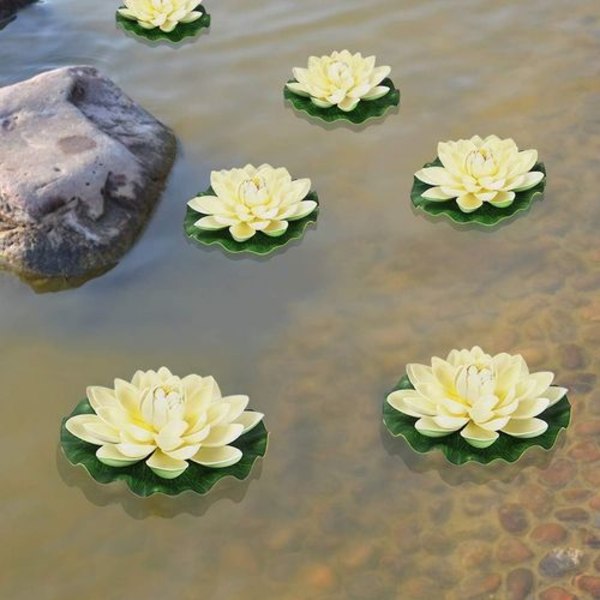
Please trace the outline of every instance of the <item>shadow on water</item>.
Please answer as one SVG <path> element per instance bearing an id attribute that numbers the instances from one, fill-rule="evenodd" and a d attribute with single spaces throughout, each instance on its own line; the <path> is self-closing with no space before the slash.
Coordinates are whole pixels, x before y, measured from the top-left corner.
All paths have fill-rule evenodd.
<path id="1" fill-rule="evenodd" d="M 198 250 L 213 253 L 224 254 L 229 260 L 238 261 L 250 261 L 258 263 L 265 263 L 278 257 L 287 254 L 287 252 L 297 247 L 302 243 L 307 232 L 318 229 L 318 222 L 312 222 L 307 224 L 301 237 L 293 239 L 281 246 L 274 249 L 267 254 L 259 255 L 249 251 L 243 252 L 232 252 L 225 249 L 222 245 L 217 242 L 210 244 L 200 243 L 191 238 L 183 230 L 182 234 L 186 242 Z"/>
<path id="2" fill-rule="evenodd" d="M 544 201 L 544 195 L 539 198 L 536 198 L 526 209 L 519 211 L 512 215 L 493 225 L 484 225 L 478 222 L 458 223 L 453 220 L 443 213 L 434 216 L 424 211 L 423 209 L 415 207 L 412 203 L 410 207 L 414 216 L 418 218 L 423 218 L 430 223 L 437 225 L 441 223 L 448 225 L 457 231 L 474 231 L 491 234 L 495 232 L 503 229 L 516 221 L 529 215 L 535 203 Z"/>
<path id="3" fill-rule="evenodd" d="M 332 122 L 327 122 L 312 116 L 305 112 L 296 109 L 284 98 L 283 103 L 284 109 L 293 113 L 296 118 L 303 120 L 326 131 L 332 131 L 342 129 L 350 130 L 355 133 L 359 133 L 368 128 L 381 127 L 387 119 L 395 116 L 399 114 L 401 106 L 396 106 L 389 109 L 382 115 L 375 117 L 368 118 L 364 123 L 357 124 L 344 120 L 340 120 Z"/>
<path id="4" fill-rule="evenodd" d="M 21 274 L 12 269 L 4 266 L 0 266 L 0 276 L 4 275 L 9 276 L 17 276 L 21 281 L 27 285 L 37 294 L 43 294 L 60 292 L 78 288 L 90 281 L 104 275 L 116 267 L 118 263 L 115 263 L 81 277 L 56 277 L 50 278 L 31 275 Z"/>
<path id="5" fill-rule="evenodd" d="M 513 463 L 508 463 L 502 460 L 496 460 L 486 465 L 470 462 L 460 466 L 450 463 L 441 452 L 433 452 L 426 454 L 420 454 L 410 448 L 407 442 L 401 437 L 397 438 L 393 437 L 382 424 L 380 428 L 380 436 L 382 444 L 389 456 L 398 457 L 411 472 L 421 474 L 436 472 L 444 482 L 453 487 L 469 483 L 480 485 L 493 482 L 512 483 L 526 468 L 535 468 L 539 470 L 545 470 L 551 463 L 555 455 L 565 444 L 565 436 L 563 431 L 553 448 L 547 451 L 540 447 L 531 447 L 520 459 Z"/>
<path id="6" fill-rule="evenodd" d="M 188 514 L 194 516 L 203 516 L 217 503 L 228 500 L 238 505 L 243 501 L 252 482 L 260 479 L 262 472 L 262 460 L 257 460 L 248 478 L 243 481 L 230 477 L 223 478 L 205 496 L 190 492 L 185 492 L 177 496 L 169 496 L 158 494 L 145 498 L 134 495 L 123 481 L 119 481 L 103 484 L 96 482 L 83 467 L 71 465 L 58 445 L 56 451 L 56 464 L 58 475 L 67 486 L 79 488 L 88 501 L 98 507 L 104 507 L 112 505 L 120 505 L 127 514 L 138 521 L 151 517 L 170 519 L 182 514 Z"/>
<path id="7" fill-rule="evenodd" d="M 136 41 L 150 48 L 165 47 L 169 47 L 173 49 L 179 49 L 191 45 L 203 37 L 210 35 L 210 28 L 202 28 L 195 36 L 186 38 L 180 42 L 171 42 L 165 39 L 163 40 L 158 40 L 154 41 L 146 39 L 124 29 L 117 24 L 115 24 L 115 29 L 119 32 Z"/>

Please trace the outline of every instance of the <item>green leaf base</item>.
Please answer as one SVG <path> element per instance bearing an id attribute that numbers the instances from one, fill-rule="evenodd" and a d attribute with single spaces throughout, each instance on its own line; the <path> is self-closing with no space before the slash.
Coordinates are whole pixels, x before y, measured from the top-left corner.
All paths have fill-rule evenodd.
<path id="1" fill-rule="evenodd" d="M 444 201 L 433 201 L 423 198 L 422 194 L 427 190 L 434 187 L 421 181 L 415 177 L 411 194 L 411 199 L 414 206 L 432 216 L 445 215 L 454 222 L 460 225 L 476 223 L 485 227 L 492 227 L 518 213 L 528 209 L 536 197 L 541 196 L 544 191 L 546 183 L 546 177 L 537 185 L 529 190 L 518 192 L 512 204 L 504 208 L 498 208 L 486 202 L 478 209 L 471 213 L 465 213 L 461 211 L 455 199 Z M 546 171 L 543 163 L 537 163 L 532 170 L 543 172 L 546 176 Z M 424 168 L 443 165 L 437 157 L 433 162 L 425 164 Z"/>
<path id="2" fill-rule="evenodd" d="M 361 101 L 353 111 L 345 112 L 335 106 L 328 108 L 320 108 L 313 103 L 310 98 L 298 95 L 293 92 L 286 87 L 284 89 L 284 98 L 291 103 L 297 111 L 304 112 L 311 116 L 326 122 L 331 123 L 337 121 L 346 121 L 355 124 L 360 124 L 375 118 L 381 117 L 391 108 L 400 105 L 400 92 L 395 86 L 391 79 L 387 78 L 380 84 L 390 87 L 390 91 L 384 96 L 378 100 L 366 101 Z M 297 82 L 293 78 L 288 83 Z"/>
<path id="3" fill-rule="evenodd" d="M 511 463 L 517 461 L 529 448 L 538 446 L 546 450 L 553 447 L 561 430 L 567 428 L 570 422 L 571 406 L 566 396 L 558 402 L 538 416 L 549 424 L 545 434 L 529 439 L 517 438 L 501 433 L 499 438 L 489 448 L 479 449 L 474 447 L 469 444 L 456 432 L 441 438 L 432 438 L 423 435 L 414 428 L 417 419 L 404 414 L 396 410 L 385 399 L 383 409 L 383 420 L 386 427 L 391 434 L 396 437 L 403 437 L 408 443 L 410 447 L 418 453 L 424 454 L 436 449 L 441 451 L 450 463 L 461 465 L 468 462 L 477 462 L 483 464 L 487 464 L 495 460 L 501 460 Z M 392 391 L 414 389 L 407 375 L 404 375 Z"/>
<path id="4" fill-rule="evenodd" d="M 158 28 L 149 30 L 140 26 L 138 22 L 126 18 L 116 12 L 116 22 L 122 29 L 135 35 L 153 42 L 164 40 L 174 43 L 178 43 L 186 38 L 195 36 L 203 29 L 209 28 L 211 23 L 211 17 L 201 4 L 194 9 L 203 13 L 201 17 L 195 21 L 187 24 L 181 23 L 171 32 L 164 32 Z"/>
<path id="5" fill-rule="evenodd" d="M 230 253 L 248 253 L 261 256 L 266 255 L 284 246 L 294 240 L 302 237 L 309 224 L 317 221 L 319 206 L 310 214 L 302 219 L 289 222 L 288 228 L 284 234 L 278 237 L 271 237 L 261 232 L 257 232 L 253 237 L 244 242 L 238 242 L 233 239 L 227 228 L 215 231 L 207 231 L 194 226 L 194 222 L 207 215 L 194 211 L 188 205 L 184 225 L 185 233 L 189 239 L 199 244 L 208 245 L 217 244 Z M 318 204 L 319 200 L 316 192 L 312 191 L 303 199 L 314 201 Z M 212 187 L 197 196 L 216 195 Z"/>
<path id="6" fill-rule="evenodd" d="M 98 446 L 85 442 L 71 434 L 65 427 L 66 421 L 73 416 L 83 414 L 95 414 L 88 400 L 84 399 L 79 403 L 71 414 L 62 421 L 61 430 L 61 447 L 69 462 L 74 465 L 82 465 L 97 482 L 104 484 L 120 480 L 125 481 L 132 492 L 137 496 L 146 497 L 156 494 L 175 496 L 189 490 L 199 494 L 206 494 L 221 478 L 230 477 L 242 480 L 247 478 L 256 459 L 265 455 L 268 443 L 268 432 L 262 422 L 250 431 L 230 444 L 243 451 L 243 458 L 236 464 L 227 468 L 212 469 L 189 461 L 189 466 L 183 474 L 176 478 L 169 480 L 160 478 L 148 468 L 143 460 L 131 466 L 118 468 L 105 465 L 95 457 Z"/>

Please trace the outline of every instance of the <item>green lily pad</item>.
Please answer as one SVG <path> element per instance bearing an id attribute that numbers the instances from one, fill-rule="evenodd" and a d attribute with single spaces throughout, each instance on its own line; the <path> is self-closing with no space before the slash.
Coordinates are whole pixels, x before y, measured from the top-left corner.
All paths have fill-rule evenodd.
<path id="1" fill-rule="evenodd" d="M 138 36 L 154 42 L 164 40 L 174 43 L 178 43 L 186 38 L 196 36 L 200 30 L 210 27 L 211 21 L 211 17 L 202 5 L 198 5 L 194 10 L 198 11 L 203 13 L 201 17 L 192 23 L 179 23 L 172 32 L 165 32 L 158 28 L 148 30 L 144 28 L 136 21 L 124 17 L 117 12 L 116 15 L 116 21 L 119 26 L 126 31 Z"/>
<path id="2" fill-rule="evenodd" d="M 438 449 L 445 455 L 449 462 L 457 465 L 461 465 L 470 461 L 487 464 L 495 460 L 502 460 L 511 463 L 519 459 L 525 451 L 532 447 L 538 446 L 548 450 L 553 447 L 561 430 L 567 428 L 570 422 L 571 407 L 566 396 L 538 416 L 549 424 L 545 434 L 530 439 L 516 438 L 500 432 L 500 436 L 489 448 L 479 449 L 474 447 L 469 444 L 456 432 L 440 438 L 432 438 L 423 435 L 414 428 L 417 419 L 404 414 L 396 410 L 385 399 L 383 409 L 383 420 L 386 427 L 391 434 L 396 437 L 403 437 L 414 451 L 422 454 Z M 415 389 L 405 374 L 391 391 L 409 389 Z"/>
<path id="3" fill-rule="evenodd" d="M 233 239 L 227 228 L 215 231 L 203 230 L 193 225 L 196 221 L 207 215 L 195 211 L 188 206 L 184 223 L 184 227 L 187 237 L 195 242 L 205 245 L 218 244 L 230 253 L 248 253 L 261 256 L 266 255 L 296 239 L 301 238 L 309 224 L 316 222 L 319 210 L 318 205 L 313 212 L 302 219 L 289 222 L 288 228 L 284 234 L 278 237 L 271 237 L 261 232 L 257 232 L 253 237 L 244 242 L 238 242 Z M 304 199 L 319 203 L 318 194 L 312 190 Z M 197 196 L 216 195 L 211 186 L 210 188 Z"/>
<path id="4" fill-rule="evenodd" d="M 64 454 L 72 465 L 82 465 L 95 480 L 103 484 L 119 480 L 125 481 L 132 492 L 138 496 L 146 497 L 156 493 L 174 496 L 188 490 L 204 495 L 222 478 L 231 476 L 239 480 L 247 478 L 256 459 L 265 455 L 268 443 L 268 433 L 263 422 L 230 444 L 243 452 L 242 460 L 230 467 L 214 469 L 189 461 L 189 467 L 177 478 L 168 480 L 159 477 L 141 461 L 128 467 L 110 467 L 100 462 L 96 457 L 97 446 L 83 441 L 70 433 L 66 428 L 65 424 L 70 417 L 82 414 L 95 414 L 88 400 L 84 398 L 69 416 L 63 419 L 61 427 L 61 444 Z"/>
<path id="5" fill-rule="evenodd" d="M 368 120 L 383 116 L 387 110 L 400 104 L 400 91 L 395 86 L 391 79 L 387 78 L 380 84 L 390 87 L 390 91 L 380 99 L 368 101 L 361 101 L 353 111 L 345 112 L 335 106 L 328 108 L 320 108 L 313 103 L 310 98 L 298 95 L 293 92 L 286 87 L 284 89 L 284 98 L 290 102 L 296 110 L 307 113 L 311 116 L 322 120 L 329 123 L 341 120 L 348 121 L 355 124 L 361 124 Z M 287 83 L 298 83 L 294 78 Z"/>
<path id="6" fill-rule="evenodd" d="M 546 183 L 546 177 L 534 187 L 525 191 L 516 193 L 515 199 L 512 204 L 504 208 L 498 208 L 486 202 L 478 209 L 471 213 L 465 213 L 461 211 L 455 199 L 444 201 L 432 201 L 422 197 L 423 193 L 434 186 L 424 183 L 415 177 L 411 194 L 411 199 L 414 206 L 433 216 L 445 215 L 459 225 L 471 223 L 477 223 L 486 227 L 491 227 L 511 217 L 517 213 L 528 209 L 536 197 L 543 194 Z M 540 162 L 535 165 L 532 170 L 542 172 L 546 175 L 544 164 Z M 437 157 L 433 162 L 425 164 L 424 168 L 443 165 Z"/>

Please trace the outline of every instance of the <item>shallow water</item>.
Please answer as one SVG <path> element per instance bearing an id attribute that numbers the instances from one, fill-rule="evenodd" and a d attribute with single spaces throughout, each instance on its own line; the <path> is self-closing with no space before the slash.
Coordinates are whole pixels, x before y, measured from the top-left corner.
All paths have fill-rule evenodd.
<path id="1" fill-rule="evenodd" d="M 600 518 L 596 488 L 600 483 L 600 398 L 596 389 L 600 332 L 597 159 L 600 148 L 598 55 L 600 48 L 600 20 L 595 0 L 453 0 L 388 0 L 325 2 L 317 1 L 206 2 L 213 19 L 211 32 L 179 48 L 147 46 L 115 29 L 113 13 L 118 3 L 56 0 L 28 8 L 0 34 L 0 85 L 12 83 L 48 69 L 79 62 L 97 66 L 177 133 L 182 150 L 163 199 L 142 239 L 114 270 L 78 289 L 38 295 L 12 275 L 0 274 L 0 329 L 2 520 L 0 524 L 0 597 L 14 600 L 160 598 L 359 600 L 509 598 L 515 568 L 532 572 L 531 599 L 553 584 L 575 591 L 574 574 L 597 576 Z M 108 386 L 113 378 L 165 364 L 180 373 L 214 374 L 226 393 L 248 393 L 272 432 L 269 453 L 246 483 L 226 483 L 207 497 L 136 500 L 117 484 L 102 488 L 67 463 L 58 449 L 58 425 L 91 383 Z M 575 422 L 551 453 L 532 452 L 518 465 L 456 468 L 436 456 L 418 457 L 381 430 L 381 402 L 407 363 L 477 343 L 490 351 L 522 352 L 533 368 L 555 370 L 559 382 L 570 387 Z M 511 223 L 494 231 L 463 231 L 413 212 L 408 199 L 414 171 L 434 156 L 437 140 L 491 133 L 514 137 L 521 147 L 537 147 L 550 175 L 545 199 Z M 319 222 L 301 242 L 268 259 L 237 258 L 188 244 L 181 233 L 185 200 L 207 186 L 209 171 L 248 162 L 286 165 L 296 177 L 310 176 L 323 201 Z M 308 121 L 283 104 L 281 89 L 293 65 L 304 64 L 307 55 L 345 47 L 379 55 L 403 93 L 401 111 L 365 128 L 325 127 Z M 577 570 L 551 580 L 538 572 L 539 560 L 554 546 L 580 549 L 585 556 Z M 539 525 L 558 522 L 564 530 L 560 541 L 540 543 Z M 521 515 L 522 529 L 511 534 L 499 520 L 506 513 Z"/>

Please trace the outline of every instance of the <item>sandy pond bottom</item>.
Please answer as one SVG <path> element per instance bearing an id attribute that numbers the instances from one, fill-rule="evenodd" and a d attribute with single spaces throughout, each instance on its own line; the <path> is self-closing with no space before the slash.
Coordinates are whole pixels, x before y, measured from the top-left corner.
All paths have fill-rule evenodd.
<path id="1" fill-rule="evenodd" d="M 127 597 L 229 600 L 543 599 L 600 597 L 600 398 L 596 381 L 600 362 L 600 247 L 597 242 L 600 211 L 597 182 L 600 22 L 594 0 L 423 1 L 321 2 L 205 2 L 214 19 L 211 32 L 180 48 L 149 47 L 114 29 L 114 4 L 56 0 L 27 9 L 0 34 L 0 84 L 8 84 L 51 67 L 81 62 L 96 65 L 177 132 L 183 150 L 161 205 L 139 243 L 116 269 L 78 289 L 38 296 L 8 273 L 0 277 L 1 495 L 0 597 L 15 600 L 118 600 Z M 228 482 L 206 498 L 136 500 L 118 485 L 99 487 L 67 464 L 57 448 L 59 421 L 83 395 L 86 384 L 109 384 L 112 378 L 165 363 L 179 373 L 215 374 L 225 393 L 248 393 L 272 432 L 270 452 L 247 483 Z M 438 456 L 418 457 L 385 434 L 380 425 L 381 400 L 408 363 L 475 343 L 495 351 L 522 352 L 533 369 L 551 369 L 571 391 L 573 425 L 551 453 L 531 452 L 517 465 L 455 468 Z M 319 223 L 300 243 L 267 260 L 229 258 L 217 249 L 198 249 L 186 243 L 181 232 L 185 199 L 206 186 L 209 170 L 248 162 L 284 164 L 298 177 L 311 176 L 323 202 Z M 412 172 L 434 156 L 437 140 L 491 133 L 514 137 L 522 147 L 537 147 L 550 173 L 546 197 L 513 222 L 493 232 L 458 230 L 445 221 L 430 221 L 409 208 Z M 292 66 L 304 63 L 307 55 L 344 47 L 377 54 L 392 70 L 403 95 L 400 112 L 360 130 L 314 125 L 285 107 L 280 92 Z"/>

